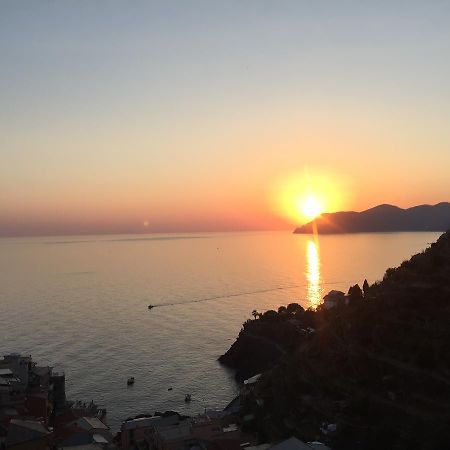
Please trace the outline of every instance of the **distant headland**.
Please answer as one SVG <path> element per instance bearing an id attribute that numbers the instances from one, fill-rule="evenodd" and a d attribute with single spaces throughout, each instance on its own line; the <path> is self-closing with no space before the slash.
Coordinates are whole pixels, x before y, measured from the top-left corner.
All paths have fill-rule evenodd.
<path id="1" fill-rule="evenodd" d="M 405 209 L 386 204 L 379 205 L 375 207 L 361 212 L 347 211 L 323 214 L 315 220 L 295 229 L 293 233 L 302 234 L 312 233 L 316 226 L 319 233 L 324 234 L 354 233 L 365 232 L 384 232 L 407 231 L 444 231 L 450 228 L 450 203 L 446 202 L 442 202 L 435 205 L 421 205 Z"/>

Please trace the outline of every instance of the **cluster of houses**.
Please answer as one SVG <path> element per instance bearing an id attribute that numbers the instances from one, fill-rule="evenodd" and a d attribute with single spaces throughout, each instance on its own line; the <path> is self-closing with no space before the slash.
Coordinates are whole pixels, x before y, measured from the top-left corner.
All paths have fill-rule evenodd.
<path id="1" fill-rule="evenodd" d="M 323 443 L 318 441 L 304 442 L 294 437 L 289 437 L 291 438 L 275 443 L 266 443 L 244 447 L 240 446 L 246 450 L 331 450 L 328 446 Z M 241 401 L 249 401 L 258 407 L 262 407 L 264 404 L 264 400 L 258 397 L 258 393 L 257 386 L 261 378 L 262 374 L 258 374 L 244 381 L 240 395 Z M 249 414 L 242 417 L 244 423 L 254 420 L 254 414 Z M 332 423 L 332 428 L 335 430 L 336 425 Z M 331 430 L 327 429 L 324 434 L 326 434 Z"/>
<path id="2" fill-rule="evenodd" d="M 114 449 L 118 448 L 113 444 L 113 436 L 103 420 L 106 411 L 98 409 L 95 403 L 67 402 L 65 391 L 65 374 L 54 370 L 48 366 L 39 366 L 29 356 L 14 353 L 6 355 L 0 359 L 0 450 L 87 450 Z"/>
<path id="3" fill-rule="evenodd" d="M 94 403 L 71 402 L 67 401 L 65 391 L 65 374 L 54 370 L 48 366 L 38 366 L 31 357 L 14 353 L 6 355 L 0 359 L 0 450 L 187 450 L 328 450 L 322 443 L 305 443 L 293 438 L 274 444 L 258 444 L 255 435 L 242 429 L 242 425 L 252 417 L 239 417 L 240 400 L 243 396 L 251 394 L 261 375 L 250 378 L 244 383 L 241 394 L 223 410 L 205 410 L 202 414 L 192 417 L 183 416 L 175 412 L 157 413 L 153 416 L 143 415 L 125 420 L 116 436 L 112 434 L 104 419 L 106 411 L 98 408 Z"/>
<path id="4" fill-rule="evenodd" d="M 125 421 L 122 425 L 120 433 L 120 445 L 123 450 L 149 450 L 167 450 L 212 449 L 216 450 L 239 449 L 245 448 L 245 444 L 250 445 L 254 440 L 253 436 L 243 431 L 227 417 L 211 417 L 207 413 L 192 417 L 184 417 L 174 413 L 165 414 L 161 416 L 141 417 Z"/>
<path id="5" fill-rule="evenodd" d="M 183 417 L 175 413 L 168 415 L 136 418 L 125 421 L 122 425 L 120 433 L 120 448 L 126 450 L 331 450 L 321 442 L 313 442 L 305 443 L 294 437 L 275 444 L 271 443 L 257 444 L 255 434 L 243 431 L 238 424 L 232 422 L 232 416 L 210 417 L 207 413 L 192 417 Z"/>

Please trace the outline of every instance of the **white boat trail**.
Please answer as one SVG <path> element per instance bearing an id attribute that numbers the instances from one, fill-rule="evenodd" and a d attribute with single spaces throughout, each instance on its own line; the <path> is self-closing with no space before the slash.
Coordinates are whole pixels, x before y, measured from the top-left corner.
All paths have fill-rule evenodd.
<path id="1" fill-rule="evenodd" d="M 239 292 L 239 293 L 224 294 L 216 296 L 197 299 L 164 303 L 151 304 L 152 308 L 166 307 L 179 305 L 186 304 L 206 302 L 248 295 L 253 295 L 277 291 L 284 290 L 288 290 L 307 286 L 307 284 L 292 284 L 294 285 L 281 286 L 257 290 Z M 349 284 L 358 282 L 354 280 L 352 281 L 342 281 L 324 282 L 320 284 L 322 285 Z"/>

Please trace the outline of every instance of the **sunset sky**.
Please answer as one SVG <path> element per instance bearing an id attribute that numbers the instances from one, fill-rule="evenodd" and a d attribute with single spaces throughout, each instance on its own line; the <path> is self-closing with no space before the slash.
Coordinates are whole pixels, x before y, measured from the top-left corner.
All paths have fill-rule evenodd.
<path id="1" fill-rule="evenodd" d="M 384 202 L 404 207 L 450 200 L 450 2 L 438 1 L 222 1 L 39 1 L 4 0 L 0 6 L 0 236 L 12 235 L 267 229 L 290 229 L 303 219 L 295 214 L 296 195 L 320 191 L 326 210 L 362 210 Z"/>

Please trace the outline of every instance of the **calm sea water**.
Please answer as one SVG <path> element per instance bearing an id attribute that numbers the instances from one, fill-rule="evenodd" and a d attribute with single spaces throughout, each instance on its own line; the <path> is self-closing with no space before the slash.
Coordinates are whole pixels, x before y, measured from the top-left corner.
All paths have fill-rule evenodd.
<path id="1" fill-rule="evenodd" d="M 315 305 L 325 293 L 332 289 L 347 290 L 350 284 L 361 283 L 366 278 L 371 282 L 381 278 L 386 268 L 397 265 L 435 240 L 440 233 L 392 233 L 322 236 L 317 243 L 307 235 L 294 235 L 287 232 L 203 234 L 0 239 L 0 353 L 15 351 L 32 355 L 38 363 L 54 365 L 66 371 L 68 396 L 72 399 L 92 400 L 107 408 L 109 423 L 116 431 L 126 417 L 140 413 L 171 409 L 193 414 L 207 407 L 223 407 L 235 396 L 236 388 L 232 373 L 221 366 L 216 360 L 231 344 L 253 309 L 262 311 L 295 301 L 305 306 Z M 127 376 L 135 376 L 137 382 L 131 387 L 126 386 Z M 185 393 L 191 393 L 193 400 L 189 405 L 184 403 Z M 148 304 L 160 305 L 149 311 Z"/>

